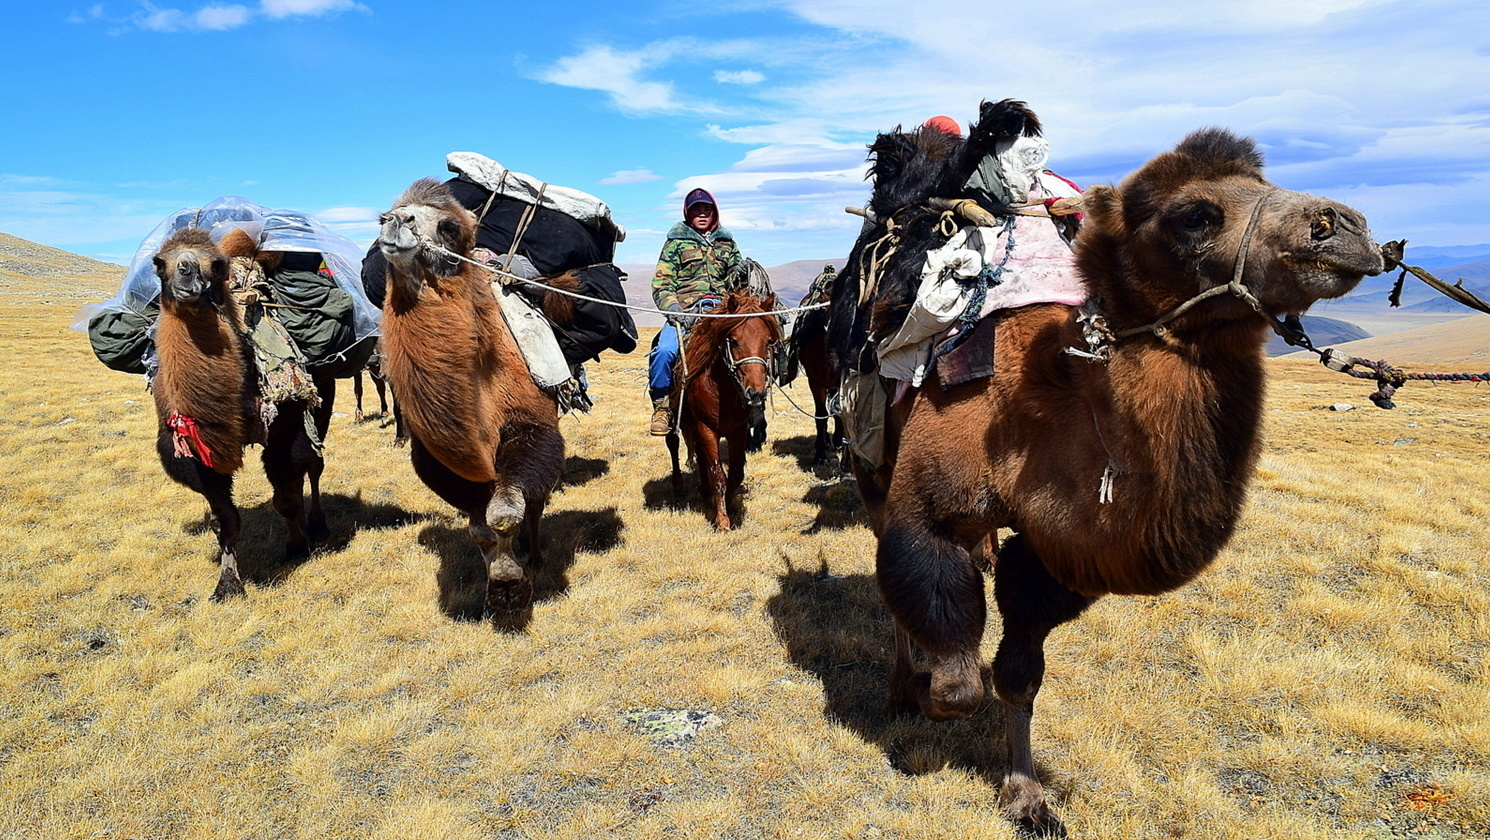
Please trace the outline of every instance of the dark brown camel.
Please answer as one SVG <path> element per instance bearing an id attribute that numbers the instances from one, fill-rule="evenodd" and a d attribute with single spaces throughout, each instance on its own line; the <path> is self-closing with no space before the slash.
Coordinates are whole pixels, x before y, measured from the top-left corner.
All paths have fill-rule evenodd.
<path id="1" fill-rule="evenodd" d="M 273 421 L 265 430 L 258 404 L 260 384 L 252 353 L 243 337 L 244 319 L 242 308 L 228 291 L 229 259 L 204 230 L 185 227 L 166 240 L 153 259 L 161 284 L 161 312 L 155 340 L 160 365 L 151 386 L 159 420 L 157 451 L 168 476 L 205 497 L 220 547 L 220 578 L 212 597 L 215 601 L 245 594 L 235 557 L 241 517 L 232 497 L 233 475 L 243 466 L 243 448 L 254 443 L 264 443 L 263 464 L 273 491 L 273 506 L 284 519 L 287 534 L 285 556 L 292 561 L 308 555 L 311 542 L 325 539 L 329 531 L 320 505 L 319 480 L 325 464 L 306 428 L 306 412 L 311 410 L 320 441 L 325 439 L 335 394 L 334 379 L 316 379 L 320 405 L 315 410 L 302 401 L 279 402 Z M 304 524 L 304 483 L 309 477 L 311 500 Z"/>
<path id="2" fill-rule="evenodd" d="M 1179 587 L 1209 566 L 1236 528 L 1257 457 L 1265 386 L 1262 347 L 1270 331 L 1267 317 L 1301 312 L 1316 300 L 1342 295 L 1384 266 L 1360 213 L 1325 199 L 1275 188 L 1263 177 L 1261 156 L 1252 142 L 1212 128 L 1197 132 L 1114 187 L 1094 187 L 1084 195 L 1085 220 L 1076 245 L 1078 267 L 1095 311 L 1117 336 L 1105 344 L 1106 362 L 1068 353 L 1102 347 L 1085 342 L 1079 308 L 1046 303 L 995 313 L 994 376 L 943 389 L 935 375 L 893 403 L 886 421 L 887 460 L 871 474 L 854 464 L 878 537 L 877 580 L 897 629 L 889 708 L 947 721 L 975 712 L 985 696 L 978 655 L 986 620 L 982 572 L 974 557 L 1000 527 L 1013 530 L 992 562 L 994 598 L 1004 627 L 992 668 L 992 684 L 1005 708 L 1009 763 L 999 799 L 1009 817 L 1038 827 L 1054 825 L 1029 747 L 1033 705 L 1044 674 L 1043 644 L 1048 634 L 1106 594 L 1157 594 Z M 1233 293 L 1201 300 L 1157 330 L 1145 329 L 1205 290 L 1226 287 L 1235 275 L 1260 304 L 1263 315 Z M 857 278 L 846 272 L 836 292 L 854 295 Z M 924 652 L 930 671 L 916 670 L 914 647 Z"/>
<path id="3" fill-rule="evenodd" d="M 742 488 L 748 439 L 763 420 L 765 403 L 773 376 L 774 347 L 782 338 L 781 324 L 774 314 L 755 317 L 705 318 L 689 332 L 680 357 L 680 394 L 676 398 L 681 407 L 677 429 L 665 437 L 672 459 L 672 479 L 675 495 L 682 492 L 678 429 L 696 463 L 702 501 L 717 530 L 726 531 L 733 527 L 727 507 Z M 769 313 L 775 307 L 774 294 L 763 300 L 743 291 L 734 291 L 711 314 Z M 720 439 L 728 440 L 728 473 L 720 462 Z"/>
<path id="4" fill-rule="evenodd" d="M 485 606 L 492 618 L 521 618 L 532 602 L 532 583 L 515 550 L 514 538 L 520 525 L 526 523 L 530 567 L 540 563 L 539 524 L 546 501 L 560 478 L 564 457 L 555 398 L 535 386 L 482 269 L 426 246 L 427 242 L 453 254 L 468 255 L 474 246 L 477 219 L 451 196 L 448 188 L 429 178 L 415 182 L 383 217 L 378 244 L 388 263 L 383 325 L 384 365 L 408 431 L 412 463 L 420 479 L 445 501 L 468 515 L 470 535 L 482 552 L 488 572 Z"/>

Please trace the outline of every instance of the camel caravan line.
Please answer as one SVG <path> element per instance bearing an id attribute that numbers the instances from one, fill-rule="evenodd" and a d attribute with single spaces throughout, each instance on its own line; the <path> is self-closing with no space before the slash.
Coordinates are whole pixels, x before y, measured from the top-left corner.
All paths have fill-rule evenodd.
<path id="1" fill-rule="evenodd" d="M 747 449 L 758 443 L 767 391 L 785 374 L 782 313 L 804 312 L 790 341 L 814 389 L 815 461 L 837 450 L 854 476 L 874 536 L 875 580 L 895 627 L 887 712 L 950 720 L 977 712 L 986 697 L 980 651 L 987 621 L 986 576 L 1002 623 L 990 684 L 1005 711 L 1008 764 L 998 797 L 1009 819 L 1047 832 L 1060 826 L 1037 777 L 1030 737 L 1048 635 L 1105 595 L 1158 595 L 1186 584 L 1212 563 L 1234 534 L 1260 452 L 1265 340 L 1319 300 L 1340 297 L 1389 266 L 1361 214 L 1342 204 L 1272 185 L 1255 142 L 1220 129 L 1200 129 L 1114 186 L 1077 187 L 1050 171 L 1039 119 L 1022 101 L 985 102 L 965 137 L 932 125 L 880 134 L 870 146 L 872 191 L 861 232 L 841 273 L 827 269 L 798 307 L 778 309 L 774 295 L 734 291 L 691 332 L 680 358 L 677 424 L 667 437 L 675 492 L 682 493 L 680 440 L 695 461 L 705 515 L 718 530 L 733 528 Z M 381 218 L 377 240 L 355 267 L 329 258 L 343 248 L 321 234 L 297 248 L 255 237 L 268 227 L 233 203 L 175 215 L 141 248 L 154 283 L 132 282 L 89 323 L 96 353 L 113 367 L 149 372 L 161 420 L 157 450 L 168 475 L 207 497 L 219 537 L 222 572 L 214 598 L 243 594 L 232 553 L 239 526 L 230 491 L 246 445 L 260 443 L 291 553 L 299 555 L 327 531 L 317 488 L 336 378 L 356 372 L 320 362 L 377 359 L 404 425 L 414 475 L 462 515 L 487 568 L 485 614 L 501 629 L 520 629 L 532 620 L 533 574 L 542 561 L 540 520 L 565 464 L 560 416 L 592 408 L 584 365 L 606 351 L 631 353 L 638 344 L 613 252 L 625 233 L 598 198 L 524 177 L 474 153 L 452 153 L 449 181 L 416 180 Z M 276 258 L 320 252 L 330 288 L 346 293 L 346 340 L 320 354 L 297 352 L 296 330 L 279 330 L 283 360 L 263 351 L 250 324 L 277 318 Z M 311 479 L 309 514 L 302 503 L 303 479 Z"/>

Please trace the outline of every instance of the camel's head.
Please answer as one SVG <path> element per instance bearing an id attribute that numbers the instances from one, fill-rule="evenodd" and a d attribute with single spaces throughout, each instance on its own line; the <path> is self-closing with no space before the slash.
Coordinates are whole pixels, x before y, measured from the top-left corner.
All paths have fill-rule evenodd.
<path id="1" fill-rule="evenodd" d="M 153 258 L 154 269 L 161 282 L 161 300 L 163 306 L 169 307 L 219 303 L 223 300 L 223 290 L 228 278 L 229 270 L 228 261 L 205 230 L 195 227 L 187 227 L 177 231 L 164 242 Z"/>
<path id="2" fill-rule="evenodd" d="M 1361 213 L 1324 198 L 1273 187 L 1262 175 L 1262 158 L 1252 141 L 1219 129 L 1205 129 L 1189 135 L 1175 150 L 1156 157 L 1117 187 L 1093 187 L 1082 200 L 1086 216 L 1078 249 L 1085 277 L 1096 285 L 1111 284 L 1099 290 L 1103 298 L 1127 311 L 1111 313 L 1121 321 L 1151 318 L 1208 289 L 1230 283 L 1240 264 L 1240 280 L 1272 316 L 1301 312 L 1316 300 L 1341 296 L 1356 286 L 1364 276 L 1380 274 L 1385 265 Z M 1238 298 L 1229 296 L 1197 305 L 1193 319 L 1249 317 L 1250 309 Z"/>
<path id="3" fill-rule="evenodd" d="M 424 178 L 410 186 L 387 213 L 383 214 L 377 244 L 389 263 L 389 284 L 402 284 L 406 290 L 416 294 L 427 278 L 452 276 L 461 273 L 461 261 L 425 245 L 430 243 L 456 255 L 467 256 L 474 246 L 477 221 L 474 215 L 458 203 L 448 188 L 433 179 Z"/>

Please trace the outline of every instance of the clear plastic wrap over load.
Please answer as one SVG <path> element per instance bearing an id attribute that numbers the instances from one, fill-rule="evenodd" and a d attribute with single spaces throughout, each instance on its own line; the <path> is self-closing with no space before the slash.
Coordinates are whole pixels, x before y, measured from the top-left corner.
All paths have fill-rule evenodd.
<path id="1" fill-rule="evenodd" d="M 356 336 L 358 340 L 378 332 L 382 313 L 366 298 L 359 274 L 363 250 L 310 215 L 296 210 L 270 210 L 238 196 L 223 196 L 199 208 L 185 208 L 170 215 L 156 227 L 137 249 L 119 291 L 113 298 L 80 308 L 71 325 L 72 330 L 87 333 L 89 321 L 97 313 L 110 310 L 129 310 L 144 316 L 147 306 L 159 296 L 160 284 L 151 260 L 166 239 L 177 230 L 192 226 L 204 228 L 216 242 L 232 229 L 242 229 L 258 242 L 260 250 L 320 253 L 338 286 L 352 296 Z"/>

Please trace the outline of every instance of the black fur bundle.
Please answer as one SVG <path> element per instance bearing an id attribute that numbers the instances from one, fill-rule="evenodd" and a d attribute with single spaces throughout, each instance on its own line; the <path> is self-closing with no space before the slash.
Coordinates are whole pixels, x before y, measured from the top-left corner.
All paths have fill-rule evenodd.
<path id="1" fill-rule="evenodd" d="M 865 225 L 832 289 L 829 328 L 830 355 L 836 375 L 847 369 L 866 370 L 873 367 L 873 344 L 898 329 L 915 297 L 926 254 L 945 245 L 947 238 L 936 229 L 941 213 L 927 206 L 928 198 L 971 198 L 997 214 L 1008 210 L 982 191 L 970 192 L 963 187 L 984 157 L 1001 141 L 1018 136 L 1040 136 L 1041 122 L 1024 102 L 1009 99 L 982 103 L 978 120 L 971 126 L 966 140 L 937 130 L 903 131 L 900 127 L 878 136 L 869 147 L 872 194 L 868 207 L 879 221 Z M 869 260 L 884 256 L 892 242 L 875 247 L 891 230 L 891 221 L 899 235 L 893 243 L 894 253 L 877 272 L 876 287 L 869 300 L 859 302 L 859 287 Z"/>

